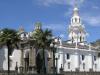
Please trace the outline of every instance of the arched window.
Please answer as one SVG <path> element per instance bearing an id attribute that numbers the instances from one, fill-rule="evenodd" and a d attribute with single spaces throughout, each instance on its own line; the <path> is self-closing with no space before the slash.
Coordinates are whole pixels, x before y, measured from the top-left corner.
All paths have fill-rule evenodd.
<path id="1" fill-rule="evenodd" d="M 82 62 L 85 58 L 85 56 L 84 55 L 81 56 L 82 60 Z"/>
<path id="2" fill-rule="evenodd" d="M 68 69 L 70 69 L 70 62 L 68 62 Z"/>
<path id="3" fill-rule="evenodd" d="M 74 40 L 73 36 L 72 35 L 72 44 Z"/>
<path id="4" fill-rule="evenodd" d="M 80 36 L 80 42 L 82 42 L 82 36 Z"/>
<path id="5" fill-rule="evenodd" d="M 77 18 L 75 18 L 75 22 L 77 22 Z"/>
<path id="6" fill-rule="evenodd" d="M 70 54 L 66 53 L 66 59 L 69 60 L 70 58 Z"/>
<path id="7" fill-rule="evenodd" d="M 94 56 L 94 61 L 96 61 L 96 56 Z"/>

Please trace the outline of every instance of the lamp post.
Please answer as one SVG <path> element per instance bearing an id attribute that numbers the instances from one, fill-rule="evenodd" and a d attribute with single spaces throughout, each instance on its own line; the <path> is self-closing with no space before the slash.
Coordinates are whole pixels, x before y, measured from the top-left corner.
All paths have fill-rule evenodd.
<path id="1" fill-rule="evenodd" d="M 54 75 L 55 75 L 56 71 L 55 67 L 56 69 L 55 64 L 55 54 L 57 46 L 55 41 L 53 41 L 50 45 L 51 49 L 52 47 L 53 55 L 53 71 Z"/>
<path id="2" fill-rule="evenodd" d="M 57 70 L 58 58 L 57 57 L 55 58 L 56 62 L 56 75 L 57 75 Z"/>

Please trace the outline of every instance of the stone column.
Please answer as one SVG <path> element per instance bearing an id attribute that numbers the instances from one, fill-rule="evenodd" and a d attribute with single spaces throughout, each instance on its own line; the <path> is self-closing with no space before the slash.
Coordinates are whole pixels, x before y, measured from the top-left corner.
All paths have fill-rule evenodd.
<path id="1" fill-rule="evenodd" d="M 23 55 L 24 57 L 24 52 L 22 48 L 21 51 L 21 66 L 23 66 L 23 57 L 24 59 Z"/>
<path id="2" fill-rule="evenodd" d="M 36 67 L 35 60 L 36 60 L 35 49 L 32 47 L 30 47 L 29 56 L 29 69 L 33 74 L 35 71 L 35 65 Z"/>
<path id="3" fill-rule="evenodd" d="M 90 71 L 93 71 L 93 61 L 92 52 L 91 52 L 88 57 L 88 63 L 87 64 L 89 65 L 87 65 Z"/>
<path id="4" fill-rule="evenodd" d="M 21 60 L 20 65 L 20 72 L 23 72 L 24 66 L 24 52 L 22 48 L 21 50 L 21 55 L 20 62 Z"/>
<path id="5" fill-rule="evenodd" d="M 53 53 L 50 51 L 49 50 L 50 55 L 48 59 L 48 73 L 53 73 L 52 68 L 53 70 Z"/>
<path id="6" fill-rule="evenodd" d="M 36 66 L 36 62 L 35 64 L 36 60 L 36 53 L 34 48 L 32 46 L 32 66 L 35 67 Z"/>
<path id="7" fill-rule="evenodd" d="M 79 56 L 78 52 L 76 52 L 74 57 L 75 61 L 75 70 L 78 71 L 79 71 L 80 67 L 80 63 Z"/>
<path id="8" fill-rule="evenodd" d="M 30 47 L 29 56 L 29 66 L 32 66 L 32 47 Z"/>

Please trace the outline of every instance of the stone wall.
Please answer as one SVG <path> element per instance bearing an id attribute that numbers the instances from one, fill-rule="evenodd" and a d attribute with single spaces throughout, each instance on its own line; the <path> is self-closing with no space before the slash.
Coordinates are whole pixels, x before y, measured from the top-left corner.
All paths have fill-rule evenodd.
<path id="1" fill-rule="evenodd" d="M 60 74 L 55 74 L 56 75 L 100 75 L 100 72 L 94 72 L 90 71 L 92 72 L 64 72 Z M 31 73 L 18 73 L 15 71 L 10 71 L 10 75 L 54 75 L 53 73 L 47 74 L 39 74 L 33 73 L 35 74 Z M 8 75 L 7 72 L 8 71 L 2 71 L 4 70 L 0 71 L 0 75 Z"/>

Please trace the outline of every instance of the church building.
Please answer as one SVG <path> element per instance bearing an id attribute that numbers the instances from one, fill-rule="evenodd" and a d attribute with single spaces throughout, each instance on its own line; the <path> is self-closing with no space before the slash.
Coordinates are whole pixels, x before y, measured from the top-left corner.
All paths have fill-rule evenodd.
<path id="1" fill-rule="evenodd" d="M 63 71 L 66 71 L 64 72 L 69 71 L 100 71 L 100 59 L 99 55 L 100 51 L 96 50 L 95 48 L 90 45 L 92 44 L 87 43 L 86 37 L 87 35 L 87 31 L 86 33 L 85 27 L 82 23 L 82 21 L 79 15 L 79 10 L 76 5 L 73 10 L 73 12 L 70 24 L 68 28 L 68 33 L 69 33 L 68 37 L 69 37 L 68 41 L 64 41 L 60 42 L 58 46 L 56 55 L 58 59 L 57 62 L 57 71 L 60 72 L 60 68 L 63 68 Z"/>
<path id="2" fill-rule="evenodd" d="M 73 13 L 70 21 L 71 21 L 69 26 L 68 29 L 68 41 L 64 41 L 59 38 L 55 38 L 57 39 L 57 46 L 55 56 L 56 59 L 55 62 L 57 72 L 60 73 L 61 69 L 65 72 L 70 71 L 99 71 L 100 73 L 100 55 L 99 57 L 100 51 L 95 48 L 96 47 L 90 46 L 92 45 L 88 43 L 86 38 L 88 33 L 86 32 L 85 27 L 83 24 L 81 19 L 79 15 L 79 10 L 77 6 L 75 6 L 73 10 Z M 35 59 L 37 55 L 36 54 L 35 50 L 33 46 L 27 45 L 27 40 L 29 40 L 30 35 L 31 37 L 32 32 L 25 32 L 23 28 L 21 27 L 19 30 L 18 36 L 19 34 L 21 39 L 22 40 L 24 41 L 20 42 L 21 46 L 21 50 L 17 50 L 15 49 L 10 57 L 11 61 L 10 68 L 10 70 L 15 70 L 16 65 L 19 69 L 19 72 L 24 66 L 26 72 L 29 68 L 27 67 L 34 68 L 36 64 L 36 63 Z M 0 48 L 0 70 L 7 70 L 7 64 L 8 60 L 7 57 L 8 51 L 5 45 L 3 48 Z M 48 59 L 45 60 L 46 64 L 46 69 L 50 70 L 53 66 L 52 67 L 53 62 L 52 57 L 52 53 L 46 52 L 46 57 L 52 58 L 48 61 Z M 35 30 L 41 28 L 41 24 L 37 24 L 35 27 Z M 35 33 L 34 30 L 33 32 Z"/>

